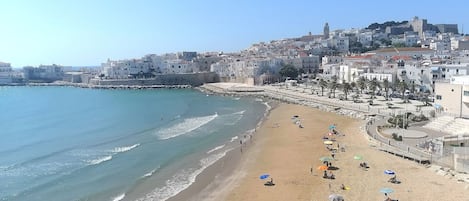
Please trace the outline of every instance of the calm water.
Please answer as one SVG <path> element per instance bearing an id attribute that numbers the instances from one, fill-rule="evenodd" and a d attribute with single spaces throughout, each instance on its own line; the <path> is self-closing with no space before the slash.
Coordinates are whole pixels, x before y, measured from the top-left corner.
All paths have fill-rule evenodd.
<path id="1" fill-rule="evenodd" d="M 231 149 L 240 144 L 237 138 L 253 129 L 263 116 L 266 108 L 265 104 L 254 99 L 211 96 L 190 89 L 175 90 L 99 90 L 64 87 L 0 87 L 0 200 L 50 200 L 124 200 L 128 199 L 151 200 L 165 200 L 188 187 L 202 170 L 222 157 Z"/>

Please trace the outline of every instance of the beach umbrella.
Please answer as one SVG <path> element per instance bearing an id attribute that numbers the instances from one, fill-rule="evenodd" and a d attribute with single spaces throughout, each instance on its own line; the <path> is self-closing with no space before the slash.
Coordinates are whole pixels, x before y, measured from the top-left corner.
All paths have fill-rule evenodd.
<path id="1" fill-rule="evenodd" d="M 325 171 L 323 170 L 328 170 L 328 167 L 324 165 L 321 165 L 320 167 L 319 165 L 317 169 L 320 170 Z"/>
<path id="2" fill-rule="evenodd" d="M 332 130 L 336 128 L 336 126 L 334 125 L 330 125 L 329 128 L 329 130 Z"/>
<path id="3" fill-rule="evenodd" d="M 332 145 L 333 143 L 333 141 L 327 140 L 323 142 L 325 145 Z"/>
<path id="4" fill-rule="evenodd" d="M 388 194 L 394 192 L 394 190 L 390 188 L 386 188 L 388 187 L 384 188 L 381 188 L 380 191 L 382 193 Z"/>
<path id="5" fill-rule="evenodd" d="M 361 160 L 362 158 L 363 157 L 359 155 L 355 155 L 354 158 L 356 160 Z"/>
<path id="6" fill-rule="evenodd" d="M 330 161 L 335 160 L 331 157 L 327 156 L 324 156 L 319 159 L 319 160 L 323 162 L 326 161 Z"/>
<path id="7" fill-rule="evenodd" d="M 384 173 L 388 175 L 393 175 L 396 173 L 394 171 L 390 170 L 385 170 Z"/>
<path id="8" fill-rule="evenodd" d="M 344 201 L 344 200 L 343 196 L 342 196 L 338 194 L 333 194 L 329 195 L 329 201 Z"/>
<path id="9" fill-rule="evenodd" d="M 261 179 L 265 179 L 269 177 L 271 175 L 267 174 L 263 174 L 262 176 L 261 174 L 259 178 Z"/>

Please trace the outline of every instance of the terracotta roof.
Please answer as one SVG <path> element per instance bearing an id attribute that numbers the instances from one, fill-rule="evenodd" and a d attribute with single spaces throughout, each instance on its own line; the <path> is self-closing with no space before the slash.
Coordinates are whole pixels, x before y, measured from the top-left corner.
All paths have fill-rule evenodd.
<path id="1" fill-rule="evenodd" d="M 391 59 L 396 60 L 411 60 L 413 59 L 409 56 L 398 56 L 396 55 L 391 57 L 393 58 Z"/>

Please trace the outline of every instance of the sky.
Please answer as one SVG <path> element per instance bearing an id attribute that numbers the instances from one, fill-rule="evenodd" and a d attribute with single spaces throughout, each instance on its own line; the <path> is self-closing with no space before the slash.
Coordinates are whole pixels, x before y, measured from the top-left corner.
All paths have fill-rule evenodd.
<path id="1" fill-rule="evenodd" d="M 114 60 L 139 58 L 147 54 L 160 54 L 186 51 L 209 52 L 235 52 L 248 48 L 252 43 L 303 36 L 311 32 L 316 35 L 322 33 L 324 24 L 328 22 L 331 30 L 340 29 L 363 28 L 374 22 L 411 20 L 416 15 L 432 24 L 449 23 L 459 25 L 460 33 L 463 25 L 469 30 L 469 18 L 468 5 L 464 0 L 442 1 L 412 1 L 404 0 L 382 1 L 367 1 L 333 0 L 323 1 L 301 0 L 180 0 L 19 0 L 0 0 L 0 61 L 11 63 L 12 67 L 34 66 L 52 64 L 68 66 L 97 66 L 109 59 Z"/>

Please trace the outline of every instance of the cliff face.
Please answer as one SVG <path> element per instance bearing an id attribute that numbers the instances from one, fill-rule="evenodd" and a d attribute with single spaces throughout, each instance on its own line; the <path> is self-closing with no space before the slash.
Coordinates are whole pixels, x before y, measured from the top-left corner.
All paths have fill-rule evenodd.
<path id="1" fill-rule="evenodd" d="M 148 85 L 184 85 L 199 86 L 205 83 L 209 83 L 218 82 L 219 78 L 216 73 L 208 72 L 202 73 L 178 74 L 172 74 L 158 75 L 154 78 L 150 79 L 115 79 L 111 80 L 105 79 L 94 79 L 90 80 L 90 84 L 97 85 L 143 85 L 141 86 Z"/>

